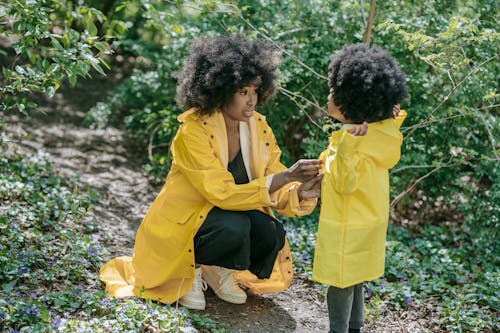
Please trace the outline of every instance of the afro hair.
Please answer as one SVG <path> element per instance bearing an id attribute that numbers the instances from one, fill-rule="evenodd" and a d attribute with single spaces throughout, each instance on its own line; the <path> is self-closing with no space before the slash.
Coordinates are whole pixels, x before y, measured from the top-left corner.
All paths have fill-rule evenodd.
<path id="1" fill-rule="evenodd" d="M 257 40 L 248 40 L 238 35 L 220 36 L 210 38 L 200 38 L 191 45 L 189 54 L 185 60 L 183 68 L 175 74 L 178 81 L 176 99 L 179 105 L 186 109 L 194 107 L 204 114 L 211 114 L 231 101 L 234 93 L 241 88 L 253 84 L 257 86 L 258 98 L 258 105 L 263 105 L 276 90 L 277 73 L 280 62 L 280 52 L 272 46 Z"/>
<path id="2" fill-rule="evenodd" d="M 331 90 L 333 89 L 333 101 L 338 106 L 344 117 L 356 123 L 373 122 L 393 117 L 393 107 L 401 102 L 406 95 L 406 89 L 405 76 L 396 61 L 387 53 L 375 47 L 369 47 L 365 43 L 346 46 L 338 52 L 332 55 L 330 59 L 328 83 Z"/>

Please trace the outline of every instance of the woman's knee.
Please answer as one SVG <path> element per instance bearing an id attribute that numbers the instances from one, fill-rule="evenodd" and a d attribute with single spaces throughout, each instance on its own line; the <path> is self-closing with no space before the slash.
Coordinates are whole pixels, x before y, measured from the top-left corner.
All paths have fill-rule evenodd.
<path id="1" fill-rule="evenodd" d="M 220 234 L 220 239 L 229 247 L 233 247 L 232 244 L 235 247 L 241 246 L 243 244 L 249 241 L 251 226 L 250 220 L 247 216 L 242 213 L 236 212 L 230 212 L 232 213 L 225 216 L 226 222 L 219 230 Z"/>
<path id="2" fill-rule="evenodd" d="M 281 224 L 268 215 L 261 212 L 257 212 L 251 211 L 249 215 L 251 222 L 251 234 L 252 239 L 267 248 L 274 248 L 277 241 L 284 240 L 285 232 Z"/>

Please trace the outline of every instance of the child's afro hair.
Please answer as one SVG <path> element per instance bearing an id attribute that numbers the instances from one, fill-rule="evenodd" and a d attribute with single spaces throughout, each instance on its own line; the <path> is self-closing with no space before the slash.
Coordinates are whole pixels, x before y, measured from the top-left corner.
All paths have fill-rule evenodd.
<path id="1" fill-rule="evenodd" d="M 406 95 L 405 76 L 396 61 L 386 52 L 374 47 L 369 47 L 365 43 L 346 46 L 338 52 L 332 55 L 330 59 L 328 83 L 330 89 L 333 89 L 333 101 L 340 109 L 345 118 L 357 123 L 377 121 L 393 117 L 393 107 L 401 102 Z"/>

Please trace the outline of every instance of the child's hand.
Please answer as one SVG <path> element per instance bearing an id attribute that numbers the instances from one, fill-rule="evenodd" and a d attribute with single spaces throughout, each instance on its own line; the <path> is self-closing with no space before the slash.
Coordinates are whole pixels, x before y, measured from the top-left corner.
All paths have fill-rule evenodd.
<path id="1" fill-rule="evenodd" d="M 396 104 L 393 108 L 393 116 L 396 117 L 399 115 L 401 109 L 400 108 L 400 104 Z"/>
<path id="2" fill-rule="evenodd" d="M 367 132 L 368 128 L 368 124 L 366 121 L 361 124 L 361 125 L 348 129 L 348 133 L 349 133 L 355 136 L 364 136 Z"/>
<path id="3" fill-rule="evenodd" d="M 321 192 L 321 184 L 323 176 L 323 174 L 319 174 L 304 183 L 303 182 L 299 190 L 299 201 L 308 199 L 317 198 L 320 196 Z"/>

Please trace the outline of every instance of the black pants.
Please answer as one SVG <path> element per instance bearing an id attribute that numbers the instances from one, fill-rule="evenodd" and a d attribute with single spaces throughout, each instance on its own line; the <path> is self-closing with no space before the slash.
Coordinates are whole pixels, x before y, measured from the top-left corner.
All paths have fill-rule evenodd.
<path id="1" fill-rule="evenodd" d="M 259 278 L 269 278 L 278 253 L 283 248 L 285 240 L 285 231 L 281 223 L 272 217 L 262 212 L 256 210 L 246 211 L 226 211 L 215 206 L 210 212 L 194 238 L 195 260 L 197 264 L 214 265 L 237 270 L 249 270 Z"/>

